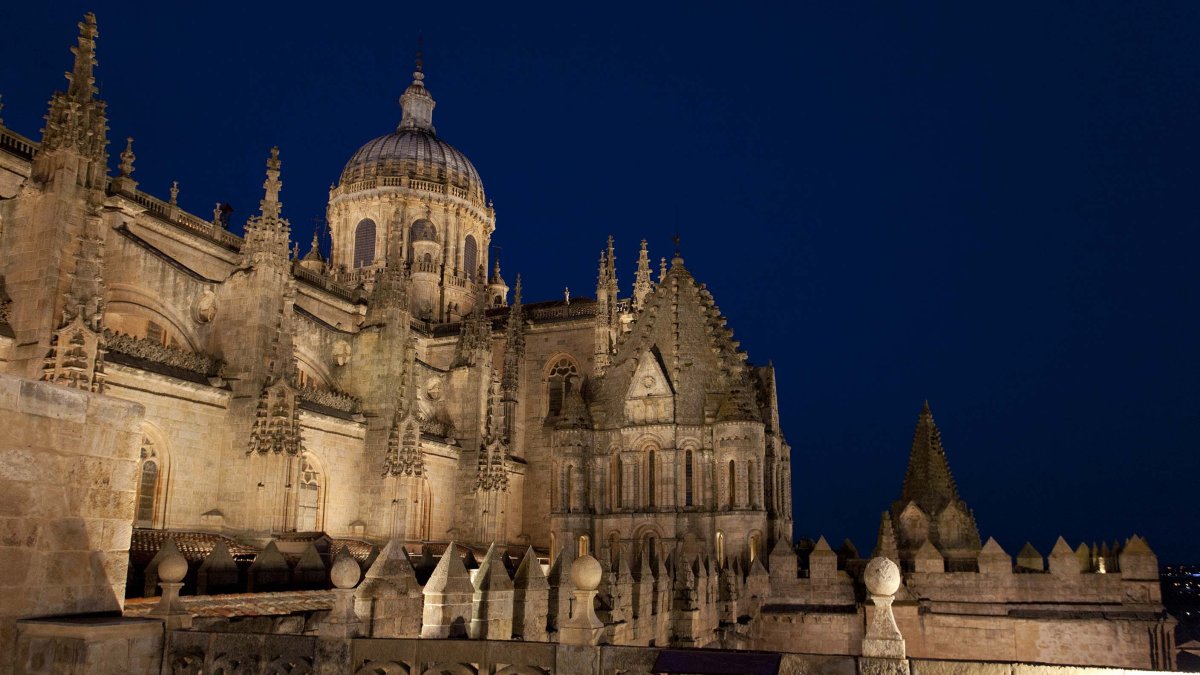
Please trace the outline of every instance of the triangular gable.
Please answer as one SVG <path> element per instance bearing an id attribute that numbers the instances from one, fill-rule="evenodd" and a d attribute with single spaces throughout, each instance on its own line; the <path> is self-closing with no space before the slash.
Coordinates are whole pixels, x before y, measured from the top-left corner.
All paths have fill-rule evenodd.
<path id="1" fill-rule="evenodd" d="M 674 394 L 668 377 L 662 365 L 657 348 L 651 347 L 638 358 L 634 374 L 627 389 L 624 407 L 625 421 L 633 423 L 667 423 L 674 420 Z"/>

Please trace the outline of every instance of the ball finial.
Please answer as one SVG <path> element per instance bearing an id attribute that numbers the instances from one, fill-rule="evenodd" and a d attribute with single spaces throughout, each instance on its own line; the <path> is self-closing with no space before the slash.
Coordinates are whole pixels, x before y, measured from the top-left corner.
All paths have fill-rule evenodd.
<path id="1" fill-rule="evenodd" d="M 160 581 L 168 583 L 178 583 L 182 581 L 186 575 L 188 570 L 188 564 L 184 556 L 176 552 L 167 555 L 160 561 L 157 569 L 157 573 Z"/>
<path id="2" fill-rule="evenodd" d="M 338 555 L 332 567 L 330 574 L 330 578 L 335 587 L 342 589 L 347 589 L 352 588 L 357 584 L 361 577 L 361 570 L 359 565 L 355 559 L 349 555 Z"/>
<path id="3" fill-rule="evenodd" d="M 894 595 L 898 590 L 901 582 L 900 571 L 896 563 L 885 557 L 874 557 L 866 566 L 863 577 L 866 586 L 871 595 L 886 596 Z"/>
<path id="4" fill-rule="evenodd" d="M 600 563 L 590 555 L 586 554 L 575 559 L 572 563 L 570 571 L 571 580 L 577 590 L 592 591 L 598 589 L 602 576 L 602 569 Z"/>

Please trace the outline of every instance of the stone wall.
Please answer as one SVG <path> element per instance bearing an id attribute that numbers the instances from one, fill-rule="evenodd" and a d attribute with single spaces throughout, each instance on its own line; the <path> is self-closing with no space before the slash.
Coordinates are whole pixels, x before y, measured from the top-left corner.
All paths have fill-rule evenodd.
<path id="1" fill-rule="evenodd" d="M 135 478 L 145 409 L 139 404 L 0 374 L 0 484 L 0 632 L 0 654 L 13 654 L 17 618 L 120 611 L 124 599 L 129 545 L 134 514 Z M 0 659 L 0 673 L 10 672 L 8 659 Z"/>

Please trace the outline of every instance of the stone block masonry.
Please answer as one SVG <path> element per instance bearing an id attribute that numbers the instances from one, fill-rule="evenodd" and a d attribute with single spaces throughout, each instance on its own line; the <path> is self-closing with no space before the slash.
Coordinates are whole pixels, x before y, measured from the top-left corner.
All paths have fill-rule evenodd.
<path id="1" fill-rule="evenodd" d="M 104 396 L 0 374 L 0 491 L 0 625 L 0 654 L 14 654 L 17 619 L 70 614 L 120 612 L 123 602 L 135 496 L 135 477 L 144 411 L 142 405 Z M 0 659 L 0 675 L 13 672 L 10 659 Z"/>

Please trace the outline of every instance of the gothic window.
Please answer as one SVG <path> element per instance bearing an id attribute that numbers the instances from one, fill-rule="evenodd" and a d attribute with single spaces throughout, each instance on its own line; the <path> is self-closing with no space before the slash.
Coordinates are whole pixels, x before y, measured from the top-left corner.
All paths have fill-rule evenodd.
<path id="1" fill-rule="evenodd" d="M 407 519 L 406 536 L 411 539 L 426 540 L 430 538 L 430 527 L 432 500 L 428 479 L 421 479 L 419 484 L 412 486 L 412 496 Z"/>
<path id="2" fill-rule="evenodd" d="M 723 532 L 719 531 L 716 534 L 716 555 L 718 564 L 723 565 L 725 562 L 725 536 Z"/>
<path id="3" fill-rule="evenodd" d="M 547 417 L 556 417 L 560 414 L 566 386 L 570 380 L 577 376 L 577 369 L 573 360 L 568 357 L 563 357 L 558 360 L 549 371 L 547 378 L 547 396 L 548 404 Z"/>
<path id="4" fill-rule="evenodd" d="M 152 459 L 147 459 L 142 465 L 140 479 L 138 483 L 136 526 L 141 527 L 151 527 L 153 523 L 155 502 L 158 484 L 158 464 Z"/>
<path id="5" fill-rule="evenodd" d="M 761 541 L 761 535 L 757 532 L 752 532 L 749 538 L 749 562 L 753 562 L 757 558 L 760 553 Z"/>
<path id="6" fill-rule="evenodd" d="M 478 252 L 475 238 L 469 234 L 464 241 L 463 266 L 467 277 L 473 281 L 476 281 Z"/>
<path id="7" fill-rule="evenodd" d="M 581 557 L 590 554 L 590 537 L 587 535 L 579 535 L 577 543 L 577 557 Z"/>
<path id="8" fill-rule="evenodd" d="M 370 219 L 362 219 L 355 228 L 353 262 L 353 267 L 358 268 L 372 264 L 375 258 L 376 244 L 376 224 Z"/>
<path id="9" fill-rule="evenodd" d="M 148 437 L 143 437 L 141 449 L 141 459 L 137 476 L 134 526 L 142 528 L 163 527 L 167 481 L 169 470 L 168 457 L 163 448 L 155 443 Z"/>
<path id="10" fill-rule="evenodd" d="M 685 506 L 693 506 L 693 451 L 689 448 L 685 454 Z"/>
<path id="11" fill-rule="evenodd" d="M 301 460 L 296 505 L 296 531 L 305 532 L 320 530 L 319 513 L 321 482 L 320 474 L 307 456 L 303 456 Z"/>
<path id="12" fill-rule="evenodd" d="M 737 484 L 736 475 L 736 466 L 735 461 L 731 459 L 728 465 L 727 492 L 728 504 L 728 508 L 732 510 L 734 508 L 736 499 L 736 488 Z"/>

